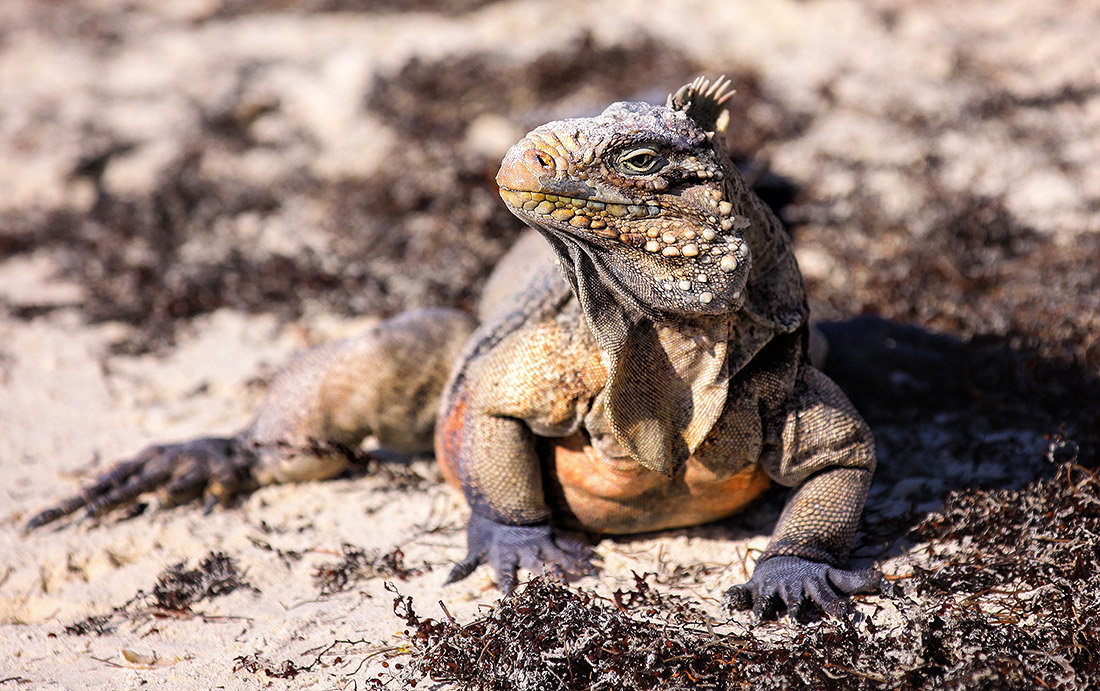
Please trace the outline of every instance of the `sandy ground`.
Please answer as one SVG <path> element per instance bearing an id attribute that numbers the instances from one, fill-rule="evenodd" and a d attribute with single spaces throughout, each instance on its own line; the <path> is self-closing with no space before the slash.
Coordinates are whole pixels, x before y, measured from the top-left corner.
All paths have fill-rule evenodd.
<path id="1" fill-rule="evenodd" d="M 403 641 L 387 580 L 429 613 L 467 620 L 498 597 L 486 569 L 457 585 L 441 585 L 451 562 L 463 555 L 465 508 L 426 459 L 385 472 L 302 485 L 268 487 L 209 517 L 189 506 L 21 532 L 27 518 L 147 443 L 232 432 L 245 424 L 278 365 L 301 348 L 363 328 L 384 312 L 418 304 L 469 304 L 487 264 L 519 230 L 498 209 L 486 181 L 506 147 L 539 121 L 599 109 L 612 96 L 658 99 L 700 70 L 753 76 L 734 136 L 800 187 L 798 250 L 820 314 L 837 319 L 859 314 L 876 284 L 866 276 L 930 238 L 959 199 L 997 197 L 994 211 L 1026 227 L 1047 257 L 1095 257 L 1100 181 L 1100 5 L 1094 2 L 673 2 L 470 2 L 442 11 L 362 11 L 353 3 L 313 3 L 311 11 L 291 11 L 279 2 L 38 2 L 5 1 L 0 14 L 0 418 L 0 686 L 22 688 L 258 688 L 349 688 L 392 671 L 381 664 Z M 336 282 L 343 303 L 305 281 L 291 313 L 265 300 L 205 304 L 179 315 L 155 302 L 163 319 L 152 326 L 136 308 L 149 284 L 181 278 L 173 267 L 121 289 L 98 290 L 157 248 L 134 235 L 110 236 L 112 215 L 96 215 L 97 195 L 126 200 L 155 201 L 195 147 L 203 152 L 196 174 L 213 189 L 269 190 L 276 200 L 190 216 L 204 226 L 173 249 L 178 266 L 218 265 L 233 247 L 274 274 L 272 258 L 311 256 L 330 274 L 402 236 L 399 249 L 355 275 L 370 275 L 363 290 Z M 1034 282 L 981 289 L 1028 308 L 1022 317 L 937 296 L 934 304 L 900 296 L 891 313 L 962 337 L 1023 332 L 1040 351 L 1063 349 L 1089 367 L 1100 361 L 1087 283 L 1067 284 L 1054 277 L 1059 297 Z M 631 573 L 710 563 L 695 584 L 678 587 L 718 617 L 717 596 L 744 576 L 774 517 L 765 507 L 744 521 L 599 544 L 604 571 L 580 584 L 607 593 L 631 581 Z M 64 627 L 124 605 L 174 563 L 194 569 L 212 550 L 232 556 L 250 587 L 193 604 L 191 616 L 168 616 L 137 601 L 109 634 L 71 636 Z M 922 449 L 940 454 L 937 468 L 876 489 L 872 516 L 933 508 L 941 492 L 969 478 L 995 482 L 1014 474 L 1011 467 L 990 467 L 924 435 Z M 381 574 L 323 595 L 313 574 L 340 560 L 344 543 L 384 555 L 399 547 L 412 574 Z M 1039 457 L 1060 420 L 1054 414 L 1026 429 L 979 423 L 976 434 L 1020 456 Z M 1070 336 L 1046 338 L 1027 315 L 1053 312 L 1072 297 L 1086 300 Z M 59 210 L 96 221 L 76 233 L 94 240 L 74 247 L 40 220 Z M 285 682 L 237 664 L 247 656 L 314 667 Z M 408 165 L 438 171 L 437 137 L 465 152 L 458 168 L 408 181 Z M 883 464 L 919 433 L 881 424 Z M 439 229 L 436 191 L 468 209 L 457 226 Z M 120 264 L 93 277 L 78 253 L 117 253 Z M 859 233 L 869 204 L 889 234 Z M 501 97 L 496 104 L 462 100 L 464 88 Z M 894 549 L 881 565 L 897 574 L 907 555 Z M 476 179 L 476 194 L 455 192 L 462 173 Z M 422 256 L 446 266 L 404 272 Z M 591 64 L 570 67 L 570 51 L 593 56 Z M 414 106 L 422 122 L 401 124 Z"/>

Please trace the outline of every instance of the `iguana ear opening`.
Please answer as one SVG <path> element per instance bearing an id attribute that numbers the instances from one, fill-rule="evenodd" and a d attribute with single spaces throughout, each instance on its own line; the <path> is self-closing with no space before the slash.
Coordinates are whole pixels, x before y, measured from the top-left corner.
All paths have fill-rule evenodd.
<path id="1" fill-rule="evenodd" d="M 729 121 L 729 112 L 725 105 L 736 91 L 730 87 L 732 82 L 723 75 L 718 77 L 713 83 L 701 74 L 691 82 L 683 86 L 668 97 L 666 104 L 668 108 L 682 111 L 698 123 L 701 128 L 709 133 L 724 134 Z"/>

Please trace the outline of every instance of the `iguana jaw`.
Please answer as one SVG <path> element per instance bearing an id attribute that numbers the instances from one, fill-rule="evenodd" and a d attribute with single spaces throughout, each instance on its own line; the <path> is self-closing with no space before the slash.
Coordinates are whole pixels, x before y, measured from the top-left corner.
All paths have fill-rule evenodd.
<path id="1" fill-rule="evenodd" d="M 641 246 L 645 244 L 645 236 L 629 230 L 631 222 L 661 216 L 661 208 L 655 204 L 625 204 L 539 191 L 528 191 L 501 187 L 500 194 L 513 213 L 530 224 L 571 233 L 582 239 L 588 236 L 620 241 L 628 245 Z"/>

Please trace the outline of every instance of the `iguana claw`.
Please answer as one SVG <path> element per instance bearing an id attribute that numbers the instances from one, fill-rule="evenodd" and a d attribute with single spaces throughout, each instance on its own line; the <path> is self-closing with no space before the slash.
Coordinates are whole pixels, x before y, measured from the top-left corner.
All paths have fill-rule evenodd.
<path id="1" fill-rule="evenodd" d="M 758 563 L 751 579 L 746 583 L 734 586 L 727 590 L 723 602 L 726 609 L 736 610 L 753 609 L 754 620 L 758 623 L 774 616 L 781 605 L 785 606 L 792 620 L 804 622 L 813 605 L 831 617 L 846 618 L 851 615 L 851 603 L 843 597 L 857 593 L 876 592 L 882 588 L 882 576 L 876 569 L 846 570 L 792 556 L 777 556 Z"/>
<path id="2" fill-rule="evenodd" d="M 584 576 L 592 571 L 591 560 L 593 556 L 591 548 L 582 541 L 558 533 L 547 523 L 528 525 L 510 525 L 497 522 L 474 511 L 471 515 L 467 528 L 468 555 L 454 566 L 447 579 L 448 584 L 464 579 L 483 563 L 489 563 L 494 570 L 499 588 L 507 595 L 515 588 L 518 567 L 537 573 L 570 573 Z"/>

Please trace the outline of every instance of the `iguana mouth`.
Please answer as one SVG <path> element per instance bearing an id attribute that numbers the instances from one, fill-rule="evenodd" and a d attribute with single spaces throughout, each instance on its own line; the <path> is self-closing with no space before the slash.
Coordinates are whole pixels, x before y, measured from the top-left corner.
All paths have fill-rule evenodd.
<path id="1" fill-rule="evenodd" d="M 586 229 L 605 237 L 616 238 L 621 234 L 615 229 L 620 219 L 634 220 L 658 217 L 663 211 L 657 204 L 621 204 L 548 193 L 517 190 L 501 187 L 500 196 L 512 208 L 535 217 L 543 217 L 579 229 Z"/>
<path id="2" fill-rule="evenodd" d="M 615 218 L 639 218 L 660 216 L 662 209 L 658 204 L 632 204 L 610 203 L 594 199 L 587 199 L 549 193 L 516 190 L 502 187 L 500 192 L 505 201 L 526 211 L 553 216 L 556 220 L 572 222 L 572 218 L 576 216 L 587 217 L 592 214 L 592 221 L 602 220 L 606 215 Z M 589 227 L 581 223 L 576 227 Z M 555 214 L 559 211 L 568 213 Z"/>
<path id="3" fill-rule="evenodd" d="M 705 226 L 664 223 L 662 219 L 667 210 L 656 203 L 636 204 L 619 204 L 530 191 L 519 191 L 501 187 L 500 195 L 512 210 L 526 220 L 538 224 L 542 221 L 549 226 L 566 226 L 636 247 L 651 253 L 669 257 L 713 257 L 718 261 L 727 256 L 727 243 L 733 239 L 721 235 L 718 230 Z M 732 256 L 724 261 L 731 269 L 735 266 L 736 258 Z"/>

